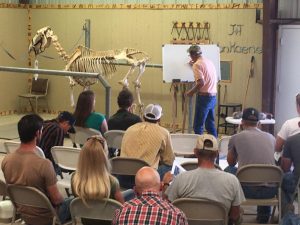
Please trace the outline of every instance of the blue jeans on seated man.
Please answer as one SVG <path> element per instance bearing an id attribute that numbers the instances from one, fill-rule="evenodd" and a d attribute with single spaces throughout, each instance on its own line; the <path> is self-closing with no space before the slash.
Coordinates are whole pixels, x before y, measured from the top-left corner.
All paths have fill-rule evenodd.
<path id="1" fill-rule="evenodd" d="M 242 187 L 244 194 L 246 198 L 261 199 L 273 198 L 277 193 L 278 192 L 278 188 L 276 187 L 256 186 L 248 186 L 242 185 Z M 271 206 L 258 206 L 257 209 L 257 219 L 258 223 L 268 223 L 271 211 Z"/>
<path id="2" fill-rule="evenodd" d="M 282 206 L 283 216 L 286 211 L 287 213 L 288 208 L 286 207 L 290 204 L 293 204 L 294 198 L 294 194 L 297 184 L 299 178 L 298 177 L 298 176 L 291 172 L 289 172 L 284 174 L 282 182 Z"/>
<path id="3" fill-rule="evenodd" d="M 70 198 L 65 198 L 63 202 L 59 205 L 57 212 L 57 214 L 62 224 L 67 222 L 71 220 L 70 207 L 70 205 L 71 201 L 75 198 L 73 197 L 68 197 Z"/>
<path id="4" fill-rule="evenodd" d="M 207 132 L 212 135 L 216 137 L 217 137 L 217 132 L 215 127 L 214 116 L 214 111 L 216 103 L 216 96 L 203 96 L 198 94 L 196 98 L 195 114 L 194 119 L 194 133 L 197 134 L 203 134 L 204 130 L 204 125 Z"/>

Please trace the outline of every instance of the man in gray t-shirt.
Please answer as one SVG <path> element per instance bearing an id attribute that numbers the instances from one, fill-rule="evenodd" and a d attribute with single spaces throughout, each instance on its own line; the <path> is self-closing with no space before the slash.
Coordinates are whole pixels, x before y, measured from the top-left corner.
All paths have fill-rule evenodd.
<path id="1" fill-rule="evenodd" d="M 204 198 L 222 203 L 225 207 L 229 215 L 230 223 L 239 221 L 240 209 L 240 205 L 245 199 L 241 186 L 237 178 L 233 175 L 219 170 L 214 167 L 214 161 L 218 153 L 218 148 L 217 141 L 214 136 L 205 134 L 198 138 L 196 146 L 194 150 L 195 154 L 198 158 L 198 168 L 194 170 L 185 172 L 178 175 L 169 186 L 170 181 L 174 178 L 169 174 L 165 175 L 163 179 L 164 187 L 169 187 L 165 190 L 165 194 L 170 201 L 173 201 L 178 198 Z"/>
<path id="2" fill-rule="evenodd" d="M 237 172 L 232 168 L 238 163 L 239 168 L 246 165 L 251 164 L 262 164 L 275 165 L 274 153 L 275 145 L 275 138 L 271 134 L 261 131 L 258 127 L 259 113 L 256 109 L 252 108 L 248 108 L 243 111 L 242 121 L 241 125 L 243 129 L 243 131 L 235 135 L 233 135 L 229 142 L 228 147 L 228 152 L 227 159 L 229 166 L 225 171 L 232 172 Z M 246 198 L 251 198 L 260 199 L 271 198 L 275 196 L 277 192 L 277 188 L 268 186 L 250 186 L 242 185 L 243 190 Z M 257 206 L 257 219 L 259 223 L 267 223 L 269 219 L 271 208 L 270 206 Z"/>
<path id="3" fill-rule="evenodd" d="M 288 209 L 286 208 L 288 203 L 292 204 L 294 199 L 292 198 L 299 178 L 300 176 L 300 150 L 299 152 L 300 146 L 300 133 L 299 133 L 288 138 L 285 143 L 284 146 L 283 154 L 281 160 L 281 167 L 285 173 L 283 179 L 282 185 L 283 195 L 283 199 L 282 204 L 284 212 Z M 294 168 L 292 172 L 291 173 L 291 168 L 293 164 Z"/>

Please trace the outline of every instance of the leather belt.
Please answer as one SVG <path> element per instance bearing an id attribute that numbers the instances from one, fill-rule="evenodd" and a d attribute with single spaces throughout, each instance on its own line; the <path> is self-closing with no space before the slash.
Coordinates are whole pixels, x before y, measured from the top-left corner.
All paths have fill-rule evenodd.
<path id="1" fill-rule="evenodd" d="M 216 93 L 200 93 L 202 92 L 198 93 L 198 95 L 203 96 L 216 96 Z"/>

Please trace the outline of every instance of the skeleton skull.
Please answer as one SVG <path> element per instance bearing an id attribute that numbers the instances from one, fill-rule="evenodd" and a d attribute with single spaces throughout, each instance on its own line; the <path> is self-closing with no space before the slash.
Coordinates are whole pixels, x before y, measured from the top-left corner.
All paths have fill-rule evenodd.
<path id="1" fill-rule="evenodd" d="M 39 29 L 36 34 L 33 38 L 30 44 L 29 49 L 29 53 L 32 51 L 34 51 L 35 55 L 37 55 L 45 51 L 45 49 L 49 47 L 52 41 L 53 33 L 52 29 L 49 26 Z"/>

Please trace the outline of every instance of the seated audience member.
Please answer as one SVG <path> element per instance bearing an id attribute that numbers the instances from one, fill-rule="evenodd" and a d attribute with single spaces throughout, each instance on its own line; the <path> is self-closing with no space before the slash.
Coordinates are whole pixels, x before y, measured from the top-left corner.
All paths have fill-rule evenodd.
<path id="1" fill-rule="evenodd" d="M 287 139 L 284 145 L 283 155 L 282 156 L 281 163 L 281 167 L 285 173 L 283 178 L 282 187 L 283 192 L 282 207 L 283 211 L 285 212 L 288 208 L 287 209 L 288 204 L 292 205 L 294 199 L 292 198 L 299 178 L 300 176 L 300 150 L 299 152 L 300 144 L 300 133 L 297 134 L 292 136 Z M 291 171 L 291 170 L 292 164 L 294 168 L 292 172 Z"/>
<path id="2" fill-rule="evenodd" d="M 95 112 L 95 96 L 93 91 L 89 90 L 80 93 L 76 106 L 74 114 L 74 116 L 76 120 L 75 125 L 81 127 L 92 128 L 96 130 L 98 130 L 103 134 L 108 130 L 107 123 L 104 115 L 100 113 Z"/>
<path id="3" fill-rule="evenodd" d="M 113 116 L 112 115 L 108 121 L 108 129 L 111 130 L 127 130 L 127 128 L 139 122 L 141 122 L 141 118 L 138 116 L 132 113 L 133 96 L 131 92 L 127 89 L 124 89 L 119 93 L 117 102 L 118 102 L 119 109 Z"/>
<path id="4" fill-rule="evenodd" d="M 177 208 L 167 201 L 162 199 L 160 195 L 160 191 L 162 186 L 161 184 L 159 175 L 157 171 L 150 167 L 142 167 L 137 173 L 135 179 L 135 189 L 137 197 L 125 203 L 121 209 L 116 210 L 114 218 L 112 224 L 114 225 L 137 224 L 141 225 L 146 224 L 167 225 L 188 225 L 187 220 L 183 212 Z"/>
<path id="5" fill-rule="evenodd" d="M 174 177 L 169 173 L 164 176 L 163 180 L 165 191 L 165 195 L 171 202 L 179 198 L 202 198 L 222 203 L 225 207 L 229 215 L 229 224 L 238 224 L 241 220 L 240 205 L 245 199 L 241 186 L 237 178 L 233 175 L 215 168 L 214 163 L 215 160 L 218 155 L 218 146 L 216 138 L 214 136 L 207 134 L 199 136 L 194 152 L 198 160 L 198 168 L 194 170 L 184 172 Z M 170 184 L 172 180 L 174 181 Z"/>
<path id="6" fill-rule="evenodd" d="M 83 146 L 79 156 L 78 165 L 76 172 L 72 176 L 71 183 L 72 191 L 74 195 L 79 197 L 85 202 L 88 200 L 94 200 L 108 198 L 112 198 L 124 204 L 124 200 L 119 186 L 118 180 L 110 174 L 110 164 L 108 160 L 108 152 L 106 143 L 104 138 L 100 136 L 94 136 L 89 138 L 87 142 Z M 83 225 L 92 224 L 111 224 L 106 221 L 96 221 L 89 219 L 83 219 Z"/>
<path id="7" fill-rule="evenodd" d="M 275 151 L 277 152 L 281 152 L 284 144 L 288 137 L 289 137 L 298 133 L 300 133 L 300 116 L 293 118 L 286 121 L 282 126 L 280 130 L 277 135 L 276 140 Z M 298 115 L 300 115 L 300 92 L 296 97 L 296 106 Z"/>
<path id="8" fill-rule="evenodd" d="M 128 157 L 138 158 L 143 160 L 149 164 L 153 168 L 157 169 L 160 175 L 161 179 L 166 172 L 171 170 L 173 162 L 175 158 L 173 151 L 170 135 L 169 131 L 158 124 L 162 115 L 162 110 L 161 106 L 154 104 L 149 104 L 144 111 L 144 122 L 138 123 L 128 128 L 125 133 L 122 140 L 121 151 L 121 156 Z"/>
<path id="9" fill-rule="evenodd" d="M 43 125 L 43 119 L 37 115 L 33 114 L 22 117 L 18 124 L 18 131 L 21 142 L 20 147 L 13 153 L 6 155 L 2 162 L 2 170 L 7 184 L 14 184 L 34 187 L 38 189 L 48 197 L 52 204 L 57 209 L 58 215 L 62 223 L 66 222 L 70 217 L 69 205 L 71 199 L 64 200 L 58 189 L 56 175 L 52 163 L 47 159 L 42 158 L 35 154 L 36 142 L 41 138 Z M 21 214 L 22 219 L 28 224 L 35 225 L 47 225 L 52 224 L 52 215 L 48 210 L 39 208 L 29 207 L 18 207 L 18 210 Z"/>
<path id="10" fill-rule="evenodd" d="M 238 163 L 239 168 L 246 165 L 251 164 L 262 164 L 275 165 L 274 153 L 275 143 L 275 138 L 270 134 L 266 132 L 261 131 L 258 127 L 259 117 L 259 113 L 256 109 L 252 108 L 248 108 L 243 111 L 241 126 L 243 130 L 239 133 L 235 135 L 233 135 L 229 141 L 227 159 L 229 167 L 224 170 L 235 174 L 236 170 L 232 168 Z M 277 188 L 268 186 L 248 186 L 242 185 L 243 190 L 246 198 L 252 198 L 259 199 L 270 198 L 274 197 L 277 193 Z M 270 206 L 257 206 L 257 212 L 258 214 L 257 219 L 259 223 L 267 223 L 269 219 L 271 208 Z"/>
<path id="11" fill-rule="evenodd" d="M 69 129 L 73 127 L 75 120 L 71 113 L 64 111 L 59 114 L 57 118 L 49 121 L 45 121 L 44 124 L 41 139 L 38 144 L 39 147 L 43 150 L 46 157 L 47 158 L 52 162 L 54 167 L 57 174 L 61 175 L 61 171 L 57 164 L 55 164 L 54 160 L 51 153 L 51 148 L 54 146 L 63 146 L 64 144 L 64 138 L 65 134 L 69 131 Z"/>

